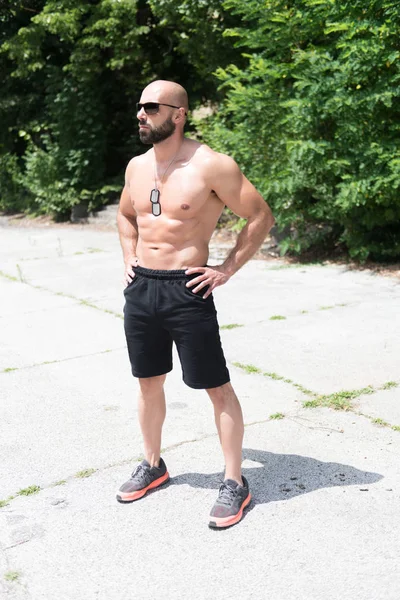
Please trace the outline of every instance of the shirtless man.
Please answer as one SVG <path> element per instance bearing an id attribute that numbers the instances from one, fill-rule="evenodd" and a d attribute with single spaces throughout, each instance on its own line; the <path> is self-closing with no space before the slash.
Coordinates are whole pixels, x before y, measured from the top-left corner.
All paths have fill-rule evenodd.
<path id="1" fill-rule="evenodd" d="M 143 437 L 145 459 L 117 492 L 119 502 L 132 502 L 145 495 L 147 491 L 163 484 L 170 478 L 160 453 L 162 428 L 166 412 L 164 390 L 166 375 L 172 368 L 172 341 L 176 344 L 183 372 L 183 380 L 189 387 L 206 390 L 213 404 L 216 425 L 225 461 L 225 477 L 217 500 L 210 513 L 209 527 L 224 528 L 238 522 L 251 498 L 247 481 L 241 472 L 243 432 L 244 428 L 241 407 L 231 384 L 222 349 L 212 294 L 214 289 L 224 284 L 255 254 L 274 222 L 270 208 L 231 158 L 184 136 L 184 127 L 188 110 L 188 97 L 183 87 L 170 81 L 155 81 L 144 89 L 137 107 L 140 141 L 153 146 L 148 152 L 132 159 L 128 164 L 117 220 L 125 267 L 125 331 L 133 375 L 139 379 L 139 420 Z M 207 266 L 210 238 L 225 205 L 247 221 L 227 259 L 219 266 Z"/>

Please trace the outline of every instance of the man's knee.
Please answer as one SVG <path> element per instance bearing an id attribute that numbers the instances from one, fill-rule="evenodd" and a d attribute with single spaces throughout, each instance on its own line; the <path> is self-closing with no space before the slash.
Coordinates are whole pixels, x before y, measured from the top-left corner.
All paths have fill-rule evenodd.
<path id="1" fill-rule="evenodd" d="M 234 391 L 230 382 L 227 383 L 215 388 L 210 388 L 206 389 L 207 392 L 212 402 L 216 405 L 224 403 L 228 400 L 233 396 L 236 398 Z"/>
<path id="2" fill-rule="evenodd" d="M 166 374 L 147 378 L 139 378 L 139 383 L 142 394 L 151 394 L 156 393 L 162 390 L 164 383 L 166 379 Z"/>

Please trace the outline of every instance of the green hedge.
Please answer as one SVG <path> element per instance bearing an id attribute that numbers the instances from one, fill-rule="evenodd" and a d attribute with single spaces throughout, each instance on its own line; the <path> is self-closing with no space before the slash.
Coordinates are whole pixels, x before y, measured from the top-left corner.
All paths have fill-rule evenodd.
<path id="1" fill-rule="evenodd" d="M 283 1 L 227 0 L 224 5 L 243 18 L 243 27 L 224 31 L 239 46 L 244 45 L 252 51 L 245 53 L 249 63 L 243 70 L 234 65 L 217 71 L 220 84 L 227 92 L 227 98 L 210 121 L 200 125 L 205 140 L 215 147 L 233 154 L 273 207 L 280 227 L 290 228 L 291 233 L 282 244 L 283 251 L 301 252 L 315 248 L 345 247 L 354 259 L 391 259 L 400 257 L 400 101 L 400 49 L 398 39 L 400 16 L 397 2 L 386 0 L 368 2 L 323 0 Z"/>

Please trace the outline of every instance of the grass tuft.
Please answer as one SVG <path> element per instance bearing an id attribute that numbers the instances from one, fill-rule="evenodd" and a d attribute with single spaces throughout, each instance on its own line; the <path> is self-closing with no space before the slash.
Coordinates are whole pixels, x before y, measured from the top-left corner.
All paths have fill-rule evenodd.
<path id="1" fill-rule="evenodd" d="M 263 375 L 270 378 L 274 380 L 284 380 L 284 377 L 277 374 L 278 373 L 272 372 L 263 372 Z"/>
<path id="2" fill-rule="evenodd" d="M 269 320 L 286 320 L 286 317 L 281 315 L 274 315 L 270 317 Z"/>
<path id="3" fill-rule="evenodd" d="M 250 374 L 251 373 L 262 373 L 262 371 L 258 368 L 253 365 L 249 364 L 245 364 L 237 362 L 232 363 L 237 367 L 240 368 Z"/>
<path id="4" fill-rule="evenodd" d="M 392 428 L 392 430 L 396 431 L 400 431 L 400 426 L 398 425 L 394 425 L 390 428 Z"/>
<path id="5" fill-rule="evenodd" d="M 20 572 L 16 571 L 9 571 L 4 574 L 4 578 L 6 581 L 15 582 L 20 578 L 21 574 Z"/>
<path id="6" fill-rule="evenodd" d="M 10 367 L 3 369 L 2 373 L 10 372 L 18 370 L 18 368 L 16 367 Z"/>
<path id="7" fill-rule="evenodd" d="M 374 418 L 373 420 L 372 418 L 372 423 L 382 426 L 386 427 L 390 426 L 389 423 L 380 418 Z"/>
<path id="8" fill-rule="evenodd" d="M 1 276 L 8 279 L 12 281 L 18 282 L 19 281 L 17 277 L 10 275 L 2 271 L 0 271 L 0 276 Z"/>
<path id="9" fill-rule="evenodd" d="M 224 329 L 229 330 L 242 327 L 244 326 L 243 324 L 231 323 L 233 324 L 228 324 L 220 326 L 220 329 Z"/>
<path id="10" fill-rule="evenodd" d="M 302 386 L 301 384 L 293 383 L 293 386 L 303 393 L 304 394 L 310 396 L 316 396 L 316 393 L 309 389 Z"/>
<path id="11" fill-rule="evenodd" d="M 284 418 L 286 416 L 282 413 L 278 412 L 277 413 L 271 414 L 269 418 L 271 420 L 280 420 Z"/>
<path id="12" fill-rule="evenodd" d="M 393 381 L 389 381 L 387 382 L 379 389 L 386 390 L 398 387 L 399 384 L 397 382 Z"/>
<path id="13" fill-rule="evenodd" d="M 350 410 L 352 407 L 351 401 L 352 397 L 345 393 L 340 392 L 331 395 L 322 397 L 322 405 L 333 408 L 336 410 Z"/>
<path id="14" fill-rule="evenodd" d="M 317 402 L 319 401 L 315 399 L 313 400 L 309 400 L 304 402 L 303 405 L 304 408 L 316 408 L 321 405 Z"/>
<path id="15" fill-rule="evenodd" d="M 98 470 L 96 469 L 91 468 L 89 469 L 85 469 L 76 473 L 75 476 L 77 478 L 85 478 L 89 477 Z"/>
<path id="16" fill-rule="evenodd" d="M 40 486 L 35 485 L 31 485 L 31 486 L 22 489 L 17 492 L 17 495 L 22 496 L 27 496 L 32 495 L 37 493 L 41 490 Z"/>
<path id="17" fill-rule="evenodd" d="M 323 407 L 332 408 L 336 410 L 349 410 L 353 409 L 351 401 L 363 395 L 376 393 L 376 390 L 371 386 L 356 390 L 342 390 L 342 391 L 327 395 L 318 395 L 314 400 L 303 403 L 303 406 L 308 408 Z"/>
<path id="18" fill-rule="evenodd" d="M 60 480 L 58 481 L 53 483 L 52 486 L 53 487 L 62 486 L 60 485 L 64 485 L 68 482 L 65 480 Z"/>

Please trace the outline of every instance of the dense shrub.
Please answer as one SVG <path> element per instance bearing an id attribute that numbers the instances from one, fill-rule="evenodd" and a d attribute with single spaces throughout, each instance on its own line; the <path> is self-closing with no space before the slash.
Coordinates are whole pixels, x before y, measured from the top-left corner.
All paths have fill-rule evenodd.
<path id="1" fill-rule="evenodd" d="M 91 209 L 117 196 L 123 182 L 123 171 L 130 158 L 144 150 L 137 137 L 135 104 L 143 87 L 156 78 L 176 79 L 188 87 L 193 100 L 200 102 L 217 96 L 215 81 L 212 72 L 220 64 L 226 65 L 238 52 L 233 50 L 230 41 L 222 39 L 223 13 L 220 0 L 195 0 L 148 2 L 141 0 L 25 0 L 8 2 L 8 10 L 0 12 L 0 78 L 2 89 L 0 100 L 0 161 L 6 168 L 0 179 L 0 209 L 25 208 L 64 217 L 69 216 L 72 205 L 83 203 Z M 191 38 L 200 21 L 202 38 L 219 51 L 210 58 L 208 48 L 203 48 Z M 228 23 L 240 21 L 231 18 Z"/>
<path id="2" fill-rule="evenodd" d="M 292 233 L 282 245 L 283 249 L 299 252 L 314 246 L 332 248 L 339 244 L 344 245 L 352 256 L 363 260 L 368 257 L 384 259 L 400 257 L 400 151 L 399 142 L 400 120 L 400 56 L 398 36 L 400 17 L 398 3 L 390 0 L 332 2 L 328 0 L 272 0 L 262 3 L 255 0 L 227 0 L 224 5 L 243 17 L 243 27 L 225 31 L 237 45 L 251 47 L 246 68 L 240 69 L 233 65 L 217 72 L 222 87 L 227 90 L 227 97 L 215 116 L 202 128 L 204 137 L 214 146 L 233 154 L 273 207 L 281 227 L 290 226 Z"/>

